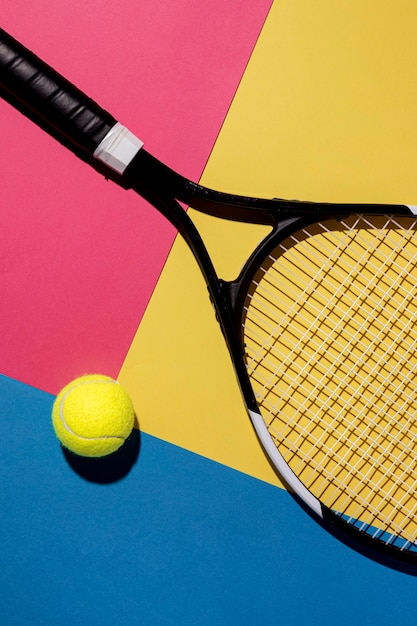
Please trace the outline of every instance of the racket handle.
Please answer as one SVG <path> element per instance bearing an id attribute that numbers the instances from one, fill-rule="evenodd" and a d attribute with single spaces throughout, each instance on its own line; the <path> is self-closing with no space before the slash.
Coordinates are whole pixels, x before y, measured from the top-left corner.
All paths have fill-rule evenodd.
<path id="1" fill-rule="evenodd" d="M 115 119 L 81 91 L 7 33 L 0 28 L 0 86 L 14 98 L 21 102 L 24 108 L 33 112 L 37 118 L 46 122 L 41 125 L 55 137 L 60 136 L 65 139 L 66 144 L 72 144 L 77 152 L 81 150 L 93 155 L 97 147 L 108 134 L 110 130 L 116 123 Z"/>

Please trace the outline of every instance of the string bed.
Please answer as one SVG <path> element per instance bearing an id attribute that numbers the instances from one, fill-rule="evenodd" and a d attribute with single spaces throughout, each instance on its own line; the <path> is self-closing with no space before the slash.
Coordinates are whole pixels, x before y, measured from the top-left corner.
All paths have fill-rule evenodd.
<path id="1" fill-rule="evenodd" d="M 346 220 L 325 222 L 306 228 L 291 236 L 276 248 L 258 272 L 249 291 L 243 320 L 247 367 L 265 424 L 282 457 L 308 490 L 325 505 L 364 532 L 406 550 L 417 550 L 417 418 L 417 222 L 412 218 L 355 216 Z"/>

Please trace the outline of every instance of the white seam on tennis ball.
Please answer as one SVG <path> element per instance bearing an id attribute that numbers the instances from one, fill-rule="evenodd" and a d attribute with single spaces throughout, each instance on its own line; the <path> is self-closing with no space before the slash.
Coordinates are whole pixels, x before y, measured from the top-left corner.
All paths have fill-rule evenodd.
<path id="1" fill-rule="evenodd" d="M 96 383 L 105 384 L 114 384 L 119 385 L 120 383 L 114 380 L 89 380 L 87 381 L 80 381 L 75 385 L 71 386 L 63 396 L 59 405 L 59 413 L 60 419 L 63 425 L 67 432 L 75 436 L 80 439 L 89 440 L 87 441 L 106 439 L 119 439 L 124 440 L 124 438 L 120 436 L 116 435 L 104 435 L 97 437 L 87 437 L 80 435 L 72 430 L 69 426 L 64 417 L 63 410 L 63 406 L 67 397 L 72 391 L 80 386 L 91 384 L 93 381 L 95 385 Z"/>

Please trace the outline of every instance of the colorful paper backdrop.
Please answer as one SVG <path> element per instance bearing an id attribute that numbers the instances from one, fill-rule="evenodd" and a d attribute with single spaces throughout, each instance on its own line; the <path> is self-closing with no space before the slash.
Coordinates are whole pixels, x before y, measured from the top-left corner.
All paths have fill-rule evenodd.
<path id="1" fill-rule="evenodd" d="M 376 563 L 332 537 L 295 504 L 265 460 L 243 408 L 226 349 L 201 278 L 188 250 L 169 225 L 141 200 L 103 180 L 4 103 L 0 101 L 0 217 L 1 358 L 0 363 L 0 530 L 2 537 L 0 583 L 0 622 L 6 626 L 87 624 L 200 625 L 225 624 L 341 624 L 414 624 L 415 578 Z M 45 58 L 143 138 L 148 150 L 187 176 L 219 189 L 246 194 L 339 201 L 417 202 L 415 163 L 417 92 L 416 4 L 411 0 L 315 0 L 205 0 L 171 0 L 112 3 L 108 0 L 53 2 L 49 0 L 3 0 L 1 26 Z M 91 370 L 119 377 L 133 397 L 139 422 L 126 457 L 89 465 L 63 453 L 51 430 L 50 413 L 55 393 L 70 379 Z M 219 222 L 193 213 L 222 276 L 234 277 L 261 234 L 260 229 Z"/>
<path id="2" fill-rule="evenodd" d="M 407 2 L 383 1 L 376 12 L 374 2 L 342 2 L 335 5 L 324 0 L 313 3 L 299 0 L 295 2 L 274 2 L 203 174 L 202 182 L 209 186 L 246 195 L 328 201 L 415 203 L 417 196 L 415 168 L 417 81 L 414 62 L 417 58 L 417 42 L 413 34 L 414 4 Z M 177 239 L 159 281 L 152 300 L 121 370 L 121 378 L 135 398 L 141 413 L 141 425 L 145 431 L 275 484 L 280 484 L 259 448 L 244 410 L 224 344 L 205 294 L 205 286 L 183 243 Z M 229 279 L 235 277 L 264 230 L 194 215 L 222 276 Z"/>
<path id="3" fill-rule="evenodd" d="M 2 228 L 0 232 L 1 267 L 0 284 L 3 302 L 0 320 L 2 343 L 1 373 L 53 393 L 80 372 L 101 371 L 117 376 L 156 283 L 175 235 L 172 228 L 143 202 L 96 175 L 5 103 L 0 101 L 0 114 L 3 148 L 0 155 Z M 215 141 L 267 13 L 271 1 L 251 2 L 212 0 L 207 3 L 172 0 L 161 2 L 125 2 L 117 6 L 106 0 L 29 3 L 19 0 L 2 8 L 2 27 L 54 66 L 142 138 L 154 154 L 193 179 L 199 178 Z"/>

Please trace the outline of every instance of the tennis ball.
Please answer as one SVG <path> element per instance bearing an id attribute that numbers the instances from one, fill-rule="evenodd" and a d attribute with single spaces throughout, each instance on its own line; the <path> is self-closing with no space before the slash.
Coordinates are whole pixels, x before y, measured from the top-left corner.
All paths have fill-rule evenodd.
<path id="1" fill-rule="evenodd" d="M 85 375 L 74 380 L 64 387 L 57 396 L 52 408 L 52 422 L 57 438 L 63 446 L 78 455 L 86 457 L 100 457 L 108 455 L 120 448 L 132 431 L 135 417 L 133 405 L 127 393 L 118 382 L 107 376 L 101 375 Z"/>

